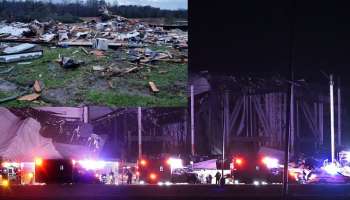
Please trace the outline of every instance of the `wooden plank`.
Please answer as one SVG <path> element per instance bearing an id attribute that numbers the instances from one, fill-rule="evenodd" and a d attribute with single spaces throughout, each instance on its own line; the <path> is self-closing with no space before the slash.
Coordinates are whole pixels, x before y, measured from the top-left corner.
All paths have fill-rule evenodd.
<path id="1" fill-rule="evenodd" d="M 160 91 L 159 90 L 154 82 L 150 81 L 149 84 L 151 91 L 156 93 Z"/>
<path id="2" fill-rule="evenodd" d="M 36 93 L 31 93 L 33 94 L 26 95 L 19 98 L 16 100 L 25 101 L 33 101 L 39 98 L 40 96 L 40 94 Z"/>
<path id="3" fill-rule="evenodd" d="M 36 93 L 40 93 L 42 90 L 42 89 L 38 80 L 35 80 L 35 82 L 33 86 L 33 88 Z"/>
<path id="4" fill-rule="evenodd" d="M 89 55 L 89 52 L 83 47 L 79 48 L 87 55 Z"/>

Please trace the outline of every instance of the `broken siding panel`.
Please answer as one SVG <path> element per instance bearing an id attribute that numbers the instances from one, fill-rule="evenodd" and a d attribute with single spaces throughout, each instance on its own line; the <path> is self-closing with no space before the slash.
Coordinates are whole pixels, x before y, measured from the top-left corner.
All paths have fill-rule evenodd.
<path id="1" fill-rule="evenodd" d="M 32 59 L 40 58 L 43 54 L 43 51 L 38 51 L 36 52 L 22 53 L 16 54 L 4 55 L 0 55 L 0 62 L 5 63 L 7 63 L 21 61 Z"/>

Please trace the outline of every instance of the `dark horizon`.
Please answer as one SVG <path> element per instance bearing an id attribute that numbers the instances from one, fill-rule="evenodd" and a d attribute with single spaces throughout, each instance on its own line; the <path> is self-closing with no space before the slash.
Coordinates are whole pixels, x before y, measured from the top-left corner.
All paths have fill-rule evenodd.
<path id="1" fill-rule="evenodd" d="M 318 73 L 322 70 L 328 73 L 332 73 L 343 76 L 348 64 L 347 55 L 350 50 L 350 42 L 347 38 L 350 32 L 350 27 L 345 25 L 350 17 L 345 5 L 337 5 L 333 2 L 329 2 L 290 0 L 288 1 L 236 1 L 231 5 L 212 5 L 204 4 L 200 7 L 193 2 L 190 2 L 191 13 L 189 17 L 191 21 L 190 29 L 191 55 L 190 71 L 208 70 L 213 72 L 226 73 L 276 72 L 283 73 L 287 71 L 289 63 L 289 56 L 291 33 L 294 33 L 294 49 L 293 66 L 296 75 L 304 73 L 308 75 Z M 215 12 L 215 17 L 206 14 L 213 10 L 221 12 Z M 292 1 L 296 2 L 295 10 L 291 10 Z M 293 31 L 291 31 L 291 20 L 295 21 Z"/>

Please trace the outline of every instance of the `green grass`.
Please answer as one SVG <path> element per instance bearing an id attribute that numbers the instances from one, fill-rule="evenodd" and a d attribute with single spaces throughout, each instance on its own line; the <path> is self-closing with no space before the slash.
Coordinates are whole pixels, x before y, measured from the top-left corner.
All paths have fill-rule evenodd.
<path id="1" fill-rule="evenodd" d="M 151 68 L 145 67 L 137 72 L 126 74 L 122 76 L 114 76 L 109 79 L 101 74 L 101 72 L 92 72 L 92 66 L 97 65 L 104 66 L 108 66 L 113 63 L 120 68 L 126 68 L 133 67 L 127 62 L 117 58 L 126 58 L 127 56 L 124 50 L 109 50 L 105 53 L 106 57 L 102 58 L 98 58 L 93 55 L 85 55 L 79 47 L 63 48 L 54 48 L 44 47 L 44 54 L 42 58 L 30 61 L 30 64 L 23 65 L 19 65 L 15 63 L 5 64 L 8 66 L 15 66 L 14 70 L 8 75 L 1 75 L 0 77 L 24 87 L 30 88 L 36 79 L 44 82 L 44 90 L 57 89 L 64 89 L 70 95 L 65 106 L 74 106 L 84 104 L 93 104 L 113 106 L 186 106 L 187 64 L 174 64 L 163 62 L 157 62 Z M 58 55 L 71 57 L 77 60 L 82 60 L 86 63 L 75 69 L 64 69 L 56 62 Z M 1 106 L 13 106 L 17 107 L 26 106 L 37 106 L 40 104 L 33 102 L 26 102 L 14 100 L 6 103 L 1 104 Z M 161 91 L 156 94 L 150 93 L 148 83 L 149 81 L 153 81 Z M 154 46 L 153 50 L 165 51 L 167 46 Z M 106 81 L 111 81 L 115 87 L 109 88 Z M 13 94 L 0 94 L 0 98 L 5 98 Z M 49 105 L 57 105 L 55 101 L 50 102 L 45 102 Z M 103 82 L 102 86 L 97 85 Z"/>
<path id="2" fill-rule="evenodd" d="M 168 97 L 163 95 L 163 97 L 147 96 L 130 96 L 122 94 L 112 93 L 106 93 L 98 91 L 90 91 L 87 95 L 87 100 L 95 104 L 104 104 L 108 106 L 122 105 L 127 107 L 130 106 L 155 106 L 160 107 L 164 106 L 169 107 L 175 106 L 173 107 L 182 107 L 186 105 L 187 100 L 186 98 L 174 97 Z"/>
<path id="3" fill-rule="evenodd" d="M 11 100 L 12 101 L 8 101 L 1 104 L 1 106 L 8 107 L 26 107 L 36 104 L 34 105 L 39 105 L 39 104 L 32 102 L 25 101 Z M 0 90 L 0 99 L 4 99 L 4 98 L 16 95 L 16 93 L 2 92 Z"/>
<path id="4" fill-rule="evenodd" d="M 65 49 L 59 48 L 54 49 L 44 48 L 44 55 L 41 59 L 33 60 L 31 64 L 25 65 L 16 65 L 16 71 L 15 82 L 24 85 L 28 84 L 36 80 L 43 80 L 45 87 L 50 88 L 65 87 L 69 82 L 78 78 L 85 75 L 86 70 L 82 69 L 63 69 L 59 64 L 55 62 L 58 58 L 58 55 L 72 57 L 76 59 L 84 59 L 88 63 L 94 61 L 89 57 L 83 57 L 82 52 L 77 48 L 69 48 Z M 72 53 L 78 50 L 75 54 Z"/>

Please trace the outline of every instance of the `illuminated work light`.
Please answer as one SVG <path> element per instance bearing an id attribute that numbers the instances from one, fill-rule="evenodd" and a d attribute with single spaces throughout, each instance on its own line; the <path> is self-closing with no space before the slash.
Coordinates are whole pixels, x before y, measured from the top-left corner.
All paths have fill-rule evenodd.
<path id="1" fill-rule="evenodd" d="M 3 180 L 2 182 L 2 186 L 7 187 L 9 186 L 9 181 L 7 180 Z"/>
<path id="2" fill-rule="evenodd" d="M 172 170 L 175 169 L 179 168 L 183 168 L 183 163 L 181 159 L 175 158 L 170 158 L 167 160 L 167 164 L 170 165 L 170 166 Z"/>
<path id="3" fill-rule="evenodd" d="M 35 163 L 37 166 L 41 166 L 43 162 L 42 158 L 35 158 Z"/>
<path id="4" fill-rule="evenodd" d="M 265 164 L 267 168 L 275 168 L 279 167 L 279 160 L 275 158 L 269 157 L 265 157 L 261 160 L 263 161 L 261 162 Z"/>
<path id="5" fill-rule="evenodd" d="M 80 165 L 81 166 L 85 169 L 87 170 L 91 170 L 102 169 L 104 166 L 105 168 L 106 163 L 105 161 L 93 160 L 80 160 L 78 161 L 77 161 Z"/>
<path id="6" fill-rule="evenodd" d="M 34 173 L 28 173 L 28 178 L 32 179 L 34 175 L 32 174 Z"/>

